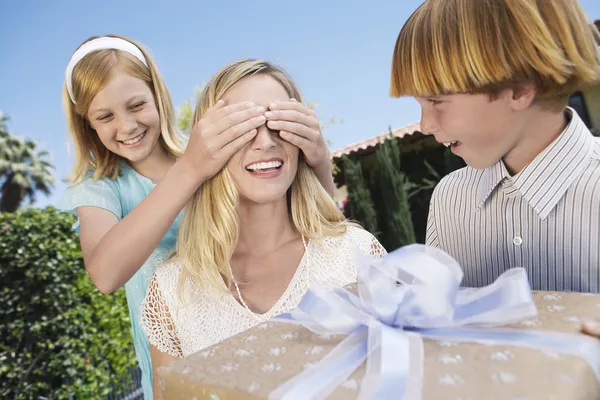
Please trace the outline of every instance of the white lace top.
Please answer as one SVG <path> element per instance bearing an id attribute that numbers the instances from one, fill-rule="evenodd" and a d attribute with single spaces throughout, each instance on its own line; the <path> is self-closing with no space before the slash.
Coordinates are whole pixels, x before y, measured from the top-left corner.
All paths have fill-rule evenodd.
<path id="1" fill-rule="evenodd" d="M 306 291 L 307 273 L 310 281 L 317 282 L 330 288 L 345 286 L 356 281 L 356 267 L 354 259 L 354 250 L 357 246 L 363 253 L 375 256 L 384 256 L 386 251 L 373 235 L 366 231 L 355 227 L 349 227 L 344 235 L 337 237 L 329 237 L 319 241 L 310 241 L 297 269 L 286 290 L 272 308 L 263 314 L 252 315 L 228 292 L 223 292 L 211 287 L 205 290 L 200 290 L 190 277 L 184 284 L 183 292 L 185 303 L 179 300 L 177 288 L 181 266 L 176 262 L 168 263 L 158 268 L 151 280 L 146 297 L 142 303 L 142 324 L 148 336 L 149 342 L 160 351 L 177 357 L 181 357 L 192 354 L 261 323 L 255 316 L 265 320 L 296 308 Z"/>

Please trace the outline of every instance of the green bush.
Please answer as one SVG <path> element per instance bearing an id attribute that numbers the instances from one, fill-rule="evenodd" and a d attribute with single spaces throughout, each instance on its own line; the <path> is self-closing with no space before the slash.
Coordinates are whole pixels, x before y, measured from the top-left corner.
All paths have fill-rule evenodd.
<path id="1" fill-rule="evenodd" d="M 135 363 L 129 318 L 124 291 L 120 290 L 112 296 L 105 296 L 95 288 L 86 274 L 77 235 L 71 228 L 74 221 L 74 216 L 49 207 L 43 210 L 30 209 L 14 213 L 0 214 L 0 398 L 13 399 L 36 399 L 41 396 L 53 399 L 99 399 L 128 383 L 129 372 Z"/>
<path id="2" fill-rule="evenodd" d="M 362 165 L 358 162 L 353 162 L 350 158 L 343 156 L 346 173 L 348 191 L 350 214 L 355 221 L 359 221 L 365 229 L 375 235 L 379 234 L 377 215 L 372 198 L 371 194 L 363 176 Z"/>
<path id="3" fill-rule="evenodd" d="M 448 149 L 437 143 L 432 136 L 415 132 L 402 138 L 387 139 L 375 147 L 337 158 L 333 162 L 339 168 L 334 180 L 338 186 L 346 185 L 348 192 L 348 203 L 344 212 L 346 216 L 359 222 L 368 230 L 371 219 L 376 218 L 377 232 L 373 232 L 388 251 L 392 251 L 399 247 L 413 242 L 425 243 L 430 200 L 435 186 L 446 175 L 466 165 L 463 160 L 456 156 Z M 369 219 L 357 212 L 357 203 L 356 184 L 351 183 L 356 170 L 361 171 L 361 194 L 358 198 L 369 198 L 370 206 L 376 213 L 375 217 L 369 214 Z"/>
<path id="4" fill-rule="evenodd" d="M 379 169 L 378 184 L 380 191 L 382 207 L 378 207 L 379 214 L 383 219 L 382 224 L 385 228 L 380 236 L 380 241 L 386 249 L 392 250 L 416 242 L 409 200 L 409 193 L 412 183 L 408 181 L 406 174 L 401 170 L 401 154 L 397 140 L 387 140 L 381 143 L 376 153 Z"/>

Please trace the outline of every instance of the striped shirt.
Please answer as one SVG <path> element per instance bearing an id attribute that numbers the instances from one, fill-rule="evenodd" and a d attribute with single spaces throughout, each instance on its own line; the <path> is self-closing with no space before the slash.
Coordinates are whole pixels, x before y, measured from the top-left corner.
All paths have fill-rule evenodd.
<path id="1" fill-rule="evenodd" d="M 532 289 L 600 293 L 600 139 L 593 136 L 574 110 L 567 108 L 572 120 L 560 136 L 519 173 L 511 177 L 502 161 L 485 169 L 463 168 L 444 177 L 435 188 L 431 200 L 427 230 L 427 244 L 443 249 L 460 263 L 464 271 L 463 286 L 478 287 L 490 284 L 502 273 L 510 268 L 521 267 L 527 271 Z"/>

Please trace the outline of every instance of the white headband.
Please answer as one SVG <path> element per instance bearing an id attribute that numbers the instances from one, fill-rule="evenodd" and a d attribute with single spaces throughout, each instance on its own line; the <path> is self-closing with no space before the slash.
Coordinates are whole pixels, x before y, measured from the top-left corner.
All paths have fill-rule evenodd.
<path id="1" fill-rule="evenodd" d="M 124 51 L 136 57 L 148 67 L 148 64 L 143 54 L 139 48 L 129 41 L 123 39 L 112 37 L 100 37 L 87 42 L 77 49 L 71 58 L 67 66 L 65 76 L 65 80 L 68 92 L 72 102 L 75 104 L 72 87 L 72 72 L 75 66 L 88 54 L 95 51 L 103 49 L 114 49 Z"/>

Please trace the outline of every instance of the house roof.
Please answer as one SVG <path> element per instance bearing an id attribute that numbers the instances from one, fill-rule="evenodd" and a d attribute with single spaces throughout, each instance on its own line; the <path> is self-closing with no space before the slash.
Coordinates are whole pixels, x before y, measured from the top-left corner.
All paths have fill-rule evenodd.
<path id="1" fill-rule="evenodd" d="M 390 137 L 390 132 L 387 131 L 383 133 L 349 145 L 334 151 L 331 154 L 331 158 L 333 159 L 356 152 L 374 147 L 383 142 Z M 420 131 L 420 123 L 413 123 L 403 127 L 394 129 L 391 132 L 394 137 L 401 138 L 407 135 L 412 134 L 417 131 Z"/>

